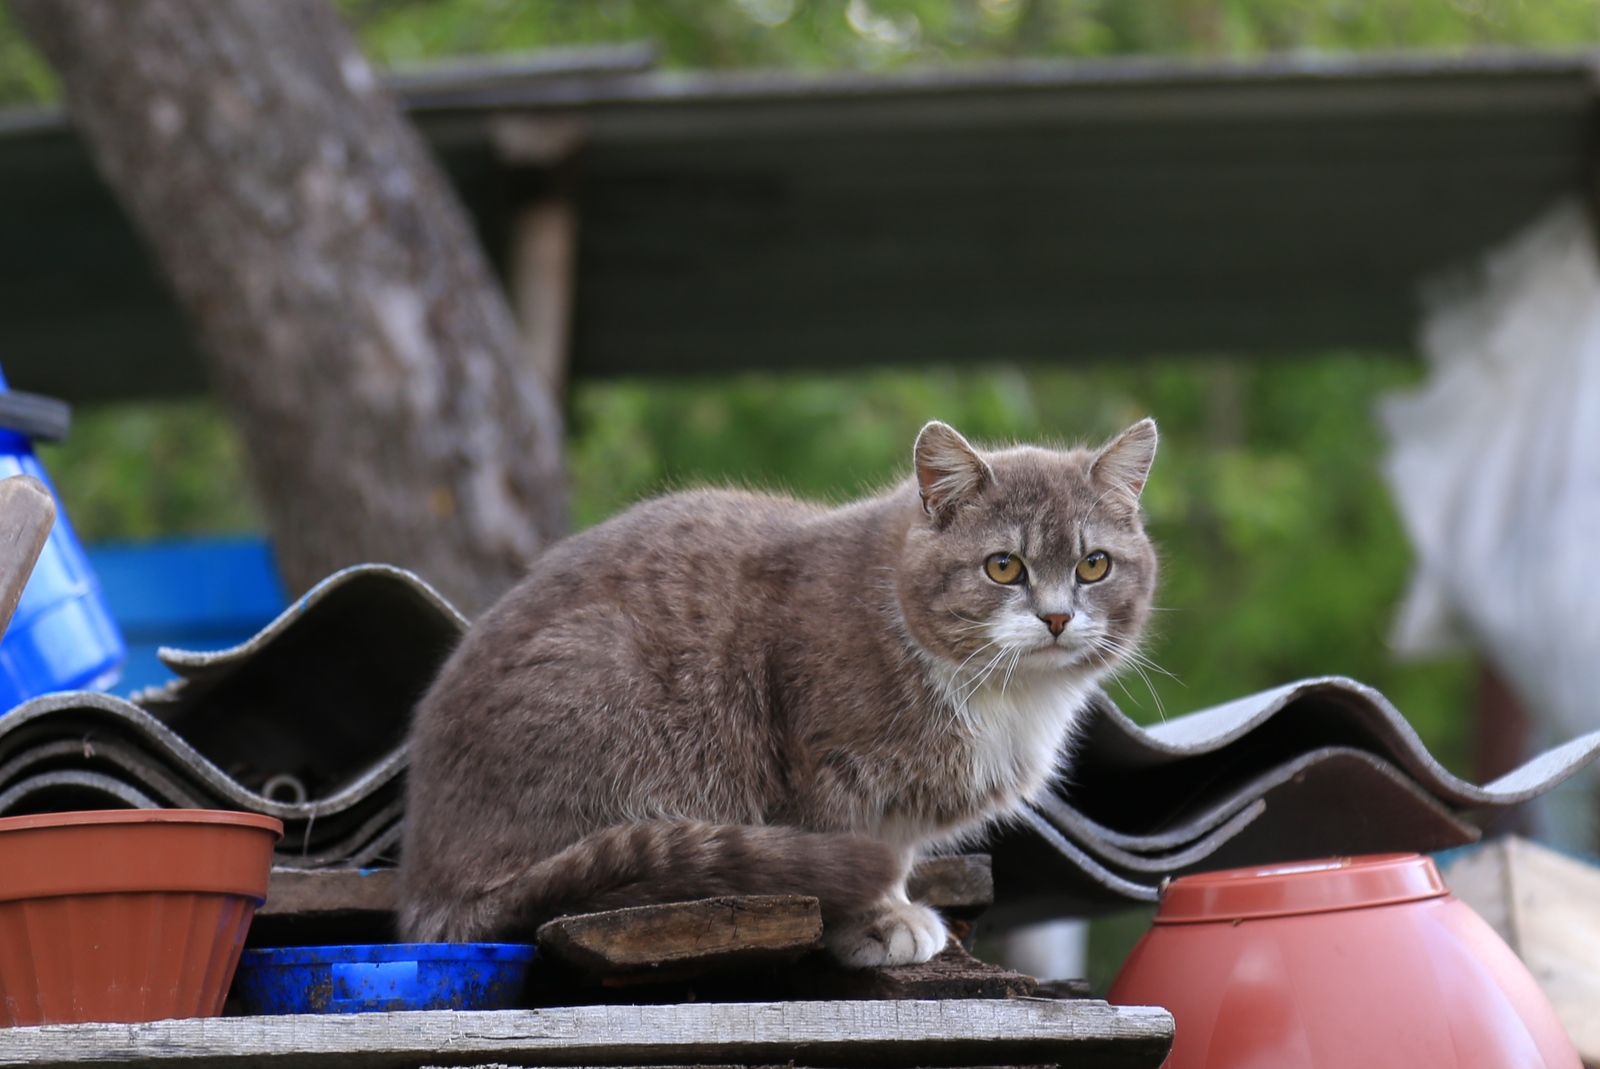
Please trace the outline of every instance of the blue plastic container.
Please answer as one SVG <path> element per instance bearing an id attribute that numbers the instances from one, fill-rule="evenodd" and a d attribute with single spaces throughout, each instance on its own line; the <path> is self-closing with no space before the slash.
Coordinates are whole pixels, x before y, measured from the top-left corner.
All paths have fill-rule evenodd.
<path id="1" fill-rule="evenodd" d="M 469 944 L 434 943 L 430 944 L 380 944 L 245 950 L 235 975 L 234 989 L 251 1015 L 372 1012 L 406 1010 L 486 1010 L 514 1008 L 520 998 L 528 969 L 537 954 L 534 945 L 477 943 Z"/>
<path id="2" fill-rule="evenodd" d="M 63 690 L 103 689 L 115 683 L 125 654 L 124 642 L 103 599 L 94 575 L 57 495 L 57 518 L 0 645 L 0 714 L 39 694 Z M 26 436 L 0 427 L 0 479 L 17 474 L 30 474 L 55 491 Z M 0 372 L 0 391 L 8 388 Z"/>

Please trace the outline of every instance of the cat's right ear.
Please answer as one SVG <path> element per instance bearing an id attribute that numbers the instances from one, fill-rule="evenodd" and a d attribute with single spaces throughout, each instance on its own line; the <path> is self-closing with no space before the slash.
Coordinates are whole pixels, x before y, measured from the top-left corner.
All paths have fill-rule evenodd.
<path id="1" fill-rule="evenodd" d="M 1147 417 L 1128 428 L 1107 444 L 1098 452 L 1091 466 L 1091 474 L 1102 482 L 1123 492 L 1136 504 L 1142 492 L 1155 456 L 1158 436 L 1155 421 Z"/>
<path id="2" fill-rule="evenodd" d="M 919 433 L 914 449 L 916 476 L 924 510 L 936 519 L 943 519 L 955 507 L 978 494 L 993 481 L 993 474 L 988 465 L 959 433 L 941 421 L 930 421 Z"/>

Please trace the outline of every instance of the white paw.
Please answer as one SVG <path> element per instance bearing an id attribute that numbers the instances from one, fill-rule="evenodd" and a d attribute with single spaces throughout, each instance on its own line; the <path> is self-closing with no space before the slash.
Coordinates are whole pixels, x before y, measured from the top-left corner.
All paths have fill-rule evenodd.
<path id="1" fill-rule="evenodd" d="M 948 932 L 941 917 L 933 910 L 920 904 L 886 900 L 869 912 L 830 928 L 825 934 L 828 950 L 843 964 L 858 968 L 915 964 L 927 961 L 944 949 L 948 940 Z"/>

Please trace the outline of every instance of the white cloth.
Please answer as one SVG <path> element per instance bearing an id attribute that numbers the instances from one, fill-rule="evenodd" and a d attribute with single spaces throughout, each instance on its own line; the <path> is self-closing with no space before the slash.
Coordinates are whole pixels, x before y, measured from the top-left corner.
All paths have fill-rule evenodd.
<path id="1" fill-rule="evenodd" d="M 1422 349 L 1431 371 L 1428 382 L 1414 393 L 1386 398 L 1379 413 L 1392 445 L 1385 472 L 1420 562 L 1393 634 L 1398 650 L 1414 654 L 1437 653 L 1469 644 L 1489 659 L 1536 716 L 1561 738 L 1600 728 L 1600 269 L 1592 220 L 1579 203 L 1563 203 L 1486 257 L 1477 274 L 1435 286 L 1423 324 Z"/>

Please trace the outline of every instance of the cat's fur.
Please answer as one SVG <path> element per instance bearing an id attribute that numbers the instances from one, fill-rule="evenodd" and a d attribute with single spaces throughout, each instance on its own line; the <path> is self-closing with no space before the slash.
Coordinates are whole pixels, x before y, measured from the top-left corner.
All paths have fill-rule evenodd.
<path id="1" fill-rule="evenodd" d="M 561 913 L 735 893 L 801 893 L 821 898 L 828 946 L 844 962 L 862 965 L 924 961 L 945 945 L 945 926 L 932 909 L 907 901 L 903 881 L 919 852 L 969 835 L 1047 785 L 1090 688 L 1134 647 L 1149 610 L 1157 563 L 1141 524 L 1138 499 L 1157 445 L 1154 423 L 1145 419 L 1097 451 L 1015 448 L 980 454 L 949 426 L 930 422 L 914 446 L 915 476 L 883 495 L 831 510 L 782 497 L 704 490 L 654 499 L 552 547 L 524 579 L 472 627 L 415 713 L 402 870 L 402 934 L 413 941 L 527 937 L 539 922 Z M 984 572 L 994 553 L 1021 555 L 1028 581 L 1004 586 Z M 1098 583 L 1080 582 L 1074 567 L 1096 549 L 1111 555 L 1111 569 Z"/>

